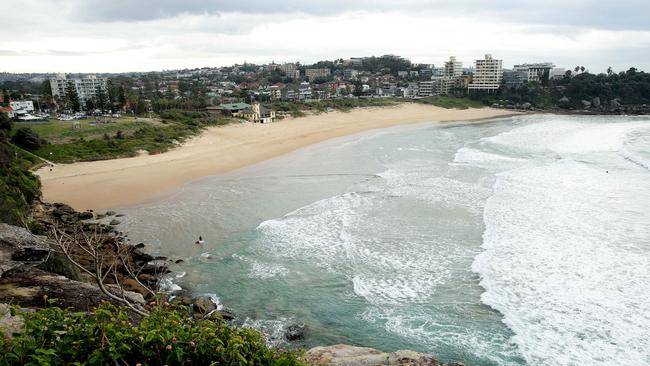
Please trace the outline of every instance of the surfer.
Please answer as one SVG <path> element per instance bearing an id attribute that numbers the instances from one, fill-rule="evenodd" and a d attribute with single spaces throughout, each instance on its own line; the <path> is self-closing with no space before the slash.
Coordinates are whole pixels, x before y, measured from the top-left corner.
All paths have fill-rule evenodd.
<path id="1" fill-rule="evenodd" d="M 202 236 L 199 236 L 199 240 L 196 241 L 195 244 L 204 244 L 204 239 L 203 241 Z"/>

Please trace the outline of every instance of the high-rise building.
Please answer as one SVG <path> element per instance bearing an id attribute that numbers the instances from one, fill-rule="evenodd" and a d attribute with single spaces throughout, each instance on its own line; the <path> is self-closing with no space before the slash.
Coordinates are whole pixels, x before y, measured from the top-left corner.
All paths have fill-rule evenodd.
<path id="1" fill-rule="evenodd" d="M 514 65 L 513 71 L 518 72 L 522 72 L 526 74 L 526 81 L 531 82 L 541 82 L 544 77 L 549 78 L 551 77 L 551 73 L 555 66 L 549 62 L 543 62 L 545 63 L 522 64 L 518 65 Z"/>
<path id="2" fill-rule="evenodd" d="M 458 61 L 457 60 L 455 56 L 451 56 L 449 60 L 445 62 L 444 72 L 444 76 L 453 78 L 461 76 L 463 72 L 462 62 Z"/>
<path id="3" fill-rule="evenodd" d="M 475 69 L 472 81 L 468 86 L 468 92 L 479 91 L 493 92 L 499 89 L 502 78 L 502 60 L 494 59 L 491 54 L 486 54 L 484 59 L 475 61 Z"/>
<path id="4" fill-rule="evenodd" d="M 72 78 L 68 79 L 65 74 L 57 74 L 56 77 L 50 78 L 50 83 L 52 94 L 52 96 L 57 96 L 62 97 L 66 96 L 66 89 L 69 84 L 74 85 L 80 101 L 82 105 L 89 99 L 97 95 L 98 88 L 106 92 L 107 88 L 107 78 L 98 78 L 94 75 L 90 75 L 80 78 Z"/>

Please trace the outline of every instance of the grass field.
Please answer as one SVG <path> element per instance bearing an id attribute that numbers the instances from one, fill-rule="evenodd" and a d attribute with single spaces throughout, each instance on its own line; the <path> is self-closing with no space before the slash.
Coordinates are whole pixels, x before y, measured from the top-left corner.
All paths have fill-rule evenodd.
<path id="1" fill-rule="evenodd" d="M 24 127 L 28 127 L 37 133 L 45 143 L 31 153 L 54 162 L 65 163 L 79 161 L 89 161 L 134 156 L 143 151 L 153 154 L 164 152 L 201 132 L 206 127 L 242 122 L 238 120 L 211 116 L 203 112 L 199 112 L 172 110 L 161 114 L 160 118 L 124 117 L 114 119 L 110 118 L 90 119 L 79 120 L 78 128 L 73 128 L 73 121 L 20 122 L 13 124 L 14 131 Z"/>
<path id="2" fill-rule="evenodd" d="M 15 122 L 14 128 L 28 127 L 35 131 L 39 136 L 45 139 L 52 144 L 63 144 L 72 142 L 79 139 L 89 140 L 100 139 L 106 134 L 110 137 L 115 137 L 118 131 L 122 131 L 125 136 L 130 136 L 142 127 L 151 126 L 161 126 L 162 122 L 158 119 L 154 119 L 138 117 L 121 117 L 119 118 L 109 118 L 89 119 L 78 120 L 79 124 L 79 128 L 73 128 L 73 121 L 67 121 L 51 120 L 44 122 Z"/>

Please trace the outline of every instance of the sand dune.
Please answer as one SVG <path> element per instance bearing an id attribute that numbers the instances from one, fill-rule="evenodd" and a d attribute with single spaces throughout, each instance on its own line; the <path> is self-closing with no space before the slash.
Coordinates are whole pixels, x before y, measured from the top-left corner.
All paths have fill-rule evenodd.
<path id="1" fill-rule="evenodd" d="M 44 200 L 50 202 L 64 202 L 79 210 L 88 209 L 105 209 L 154 199 L 187 183 L 202 177 L 220 174 L 275 157 L 314 143 L 367 130 L 417 122 L 469 121 L 511 115 L 510 111 L 491 109 L 478 109 L 456 110 L 416 104 L 404 104 L 394 107 L 357 109 L 347 113 L 337 112 L 286 120 L 271 124 L 260 125 L 248 123 L 210 128 L 201 135 L 166 153 L 102 161 L 57 165 L 51 172 L 47 167 L 36 172 L 41 177 Z"/>

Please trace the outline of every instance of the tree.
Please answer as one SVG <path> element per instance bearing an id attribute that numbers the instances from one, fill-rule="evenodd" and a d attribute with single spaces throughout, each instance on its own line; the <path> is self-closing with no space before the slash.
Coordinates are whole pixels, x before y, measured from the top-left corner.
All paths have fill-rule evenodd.
<path id="1" fill-rule="evenodd" d="M 34 150 L 38 149 L 41 145 L 41 140 L 38 134 L 31 129 L 27 127 L 23 127 L 17 130 L 11 141 L 16 145 L 27 150 Z"/>
<path id="2" fill-rule="evenodd" d="M 607 74 L 608 76 L 612 76 L 613 75 L 613 71 L 611 66 L 610 65 L 607 69 Z"/>
<path id="3" fill-rule="evenodd" d="M 360 80 L 357 79 L 354 84 L 354 88 L 353 95 L 358 97 L 362 95 L 363 95 L 363 86 Z"/>
<path id="4" fill-rule="evenodd" d="M 85 107 L 87 111 L 94 111 L 96 108 L 96 104 L 95 97 L 93 97 L 86 100 Z"/>
<path id="5" fill-rule="evenodd" d="M 106 90 L 100 86 L 97 86 L 96 93 L 96 107 L 103 111 L 106 109 L 108 102 L 108 96 Z"/>
<path id="6" fill-rule="evenodd" d="M 120 86 L 118 90 L 118 104 L 121 110 L 122 109 L 123 109 L 126 104 L 126 98 L 125 91 L 123 86 Z"/>
<path id="7" fill-rule="evenodd" d="M 584 73 L 586 69 L 583 65 L 582 67 L 581 65 L 580 70 L 583 74 Z"/>
<path id="8" fill-rule="evenodd" d="M 12 128 L 12 120 L 8 117 L 6 113 L 2 112 L 0 112 L 0 131 L 5 131 L 7 134 Z"/>
<path id="9" fill-rule="evenodd" d="M 74 82 L 68 82 L 66 86 L 66 103 L 68 108 L 74 112 L 77 112 L 81 110 L 81 105 L 79 97 Z"/>
<path id="10" fill-rule="evenodd" d="M 576 66 L 574 70 L 576 73 L 580 71 L 580 66 Z"/>

